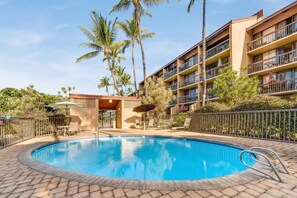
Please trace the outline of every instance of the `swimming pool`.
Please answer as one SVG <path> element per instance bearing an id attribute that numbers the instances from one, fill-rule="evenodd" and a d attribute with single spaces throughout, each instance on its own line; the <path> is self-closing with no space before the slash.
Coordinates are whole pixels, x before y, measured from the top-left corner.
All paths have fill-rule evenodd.
<path id="1" fill-rule="evenodd" d="M 82 139 L 56 143 L 38 149 L 32 152 L 32 157 L 37 160 L 50 165 L 67 170 L 88 174 L 113 178 L 128 179 L 151 180 L 194 180 L 220 177 L 240 172 L 247 169 L 240 161 L 239 156 L 241 149 L 232 146 L 199 140 L 157 137 L 105 137 L 98 139 Z M 243 157 L 249 164 L 253 165 L 253 161 L 247 155 Z"/>

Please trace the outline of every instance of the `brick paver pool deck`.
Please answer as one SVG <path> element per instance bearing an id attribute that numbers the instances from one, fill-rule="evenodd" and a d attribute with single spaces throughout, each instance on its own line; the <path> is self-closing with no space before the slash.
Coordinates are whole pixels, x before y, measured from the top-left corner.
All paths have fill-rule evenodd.
<path id="1" fill-rule="evenodd" d="M 246 147 L 258 146 L 271 148 L 278 152 L 291 172 L 291 176 L 282 175 L 286 181 L 282 183 L 264 177 L 252 176 L 254 179 L 250 181 L 244 178 L 237 184 L 227 187 L 216 188 L 211 182 L 212 187 L 208 189 L 204 187 L 200 187 L 204 190 L 175 190 L 168 190 L 164 189 L 160 190 L 143 190 L 127 188 L 127 184 L 120 188 L 116 187 L 109 187 L 79 182 L 50 174 L 44 173 L 45 170 L 38 171 L 22 164 L 18 159 L 18 154 L 42 144 L 52 142 L 58 140 L 64 140 L 76 138 L 78 136 L 68 137 L 49 137 L 35 138 L 0 150 L 0 198 L 5 197 L 105 197 L 129 197 L 152 198 L 156 197 L 169 198 L 191 197 L 195 198 L 204 197 L 291 197 L 297 197 L 297 144 L 235 137 L 220 136 L 197 133 L 189 132 L 171 132 L 160 130 L 139 131 L 135 130 L 124 131 L 112 130 L 105 130 L 99 135 L 160 135 L 176 137 L 185 137 L 212 140 L 240 145 Z M 80 134 L 80 136 L 94 136 L 93 132 L 86 134 Z M 224 176 L 221 181 L 224 183 Z"/>

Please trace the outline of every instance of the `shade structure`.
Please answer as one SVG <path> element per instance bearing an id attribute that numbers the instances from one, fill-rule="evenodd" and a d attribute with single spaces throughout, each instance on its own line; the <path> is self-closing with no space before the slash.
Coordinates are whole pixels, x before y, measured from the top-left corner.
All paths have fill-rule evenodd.
<path id="1" fill-rule="evenodd" d="M 67 101 L 62 101 L 64 102 L 60 102 L 47 105 L 47 107 L 50 107 L 56 109 L 67 108 L 65 109 L 70 108 L 78 108 L 82 107 L 82 105 L 78 103 L 75 103 Z"/>
<path id="2" fill-rule="evenodd" d="M 73 108 L 78 108 L 82 107 L 82 105 L 78 103 L 75 103 L 67 101 L 62 101 L 64 102 L 60 102 L 47 105 L 47 107 L 49 107 L 55 109 L 64 109 L 66 110 L 66 114 L 68 117 L 68 109 Z"/>
<path id="3" fill-rule="evenodd" d="M 138 106 L 133 109 L 133 111 L 140 113 L 144 112 L 148 112 L 154 109 L 155 109 L 156 106 L 153 104 L 144 104 L 139 106 Z"/>

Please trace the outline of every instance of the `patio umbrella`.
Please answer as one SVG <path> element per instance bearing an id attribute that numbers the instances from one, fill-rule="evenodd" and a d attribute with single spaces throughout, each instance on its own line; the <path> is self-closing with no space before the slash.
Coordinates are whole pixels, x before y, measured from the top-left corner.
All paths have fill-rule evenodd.
<path id="1" fill-rule="evenodd" d="M 65 109 L 67 114 L 68 114 L 68 109 L 73 108 L 78 108 L 82 107 L 82 105 L 78 103 L 75 103 L 67 101 L 62 101 L 64 102 L 60 102 L 47 105 L 47 107 L 49 107 L 55 109 Z"/>
<path id="2" fill-rule="evenodd" d="M 145 104 L 138 106 L 133 109 L 133 111 L 140 113 L 148 112 L 154 109 L 155 109 L 156 106 L 152 104 Z"/>

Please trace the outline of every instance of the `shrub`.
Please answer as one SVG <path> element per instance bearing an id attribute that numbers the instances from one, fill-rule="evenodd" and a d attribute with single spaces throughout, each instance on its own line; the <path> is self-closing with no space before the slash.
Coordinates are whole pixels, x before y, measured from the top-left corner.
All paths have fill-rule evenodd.
<path id="1" fill-rule="evenodd" d="M 183 126 L 185 121 L 185 117 L 186 119 L 188 117 L 188 113 L 178 113 L 180 114 L 176 115 L 176 117 L 174 117 L 174 126 Z"/>
<path id="2" fill-rule="evenodd" d="M 207 113 L 218 112 L 229 111 L 230 109 L 226 104 L 217 102 L 211 102 L 213 103 L 209 103 L 194 112 L 199 113 Z"/>
<path id="3" fill-rule="evenodd" d="M 294 102 L 290 102 L 286 100 L 279 97 L 267 96 L 256 96 L 244 101 L 240 103 L 233 108 L 232 107 L 232 111 L 246 111 L 263 110 L 267 110 L 284 109 L 288 109 L 296 107 Z"/>

